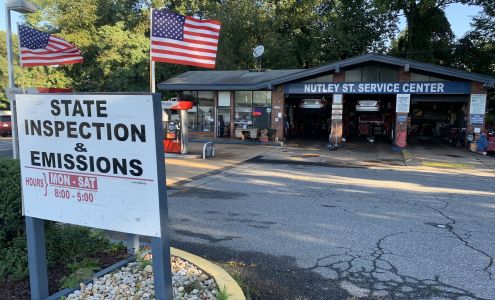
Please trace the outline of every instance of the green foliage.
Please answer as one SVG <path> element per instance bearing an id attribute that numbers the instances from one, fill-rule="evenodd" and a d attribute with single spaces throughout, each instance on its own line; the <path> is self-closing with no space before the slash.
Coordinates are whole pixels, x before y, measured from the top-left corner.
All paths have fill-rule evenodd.
<path id="1" fill-rule="evenodd" d="M 67 266 L 70 271 L 71 269 L 71 272 L 75 272 L 80 269 L 90 269 L 94 271 L 98 271 L 100 269 L 99 264 L 99 260 L 97 259 L 90 258 L 86 258 L 78 262 L 68 263 Z"/>
<path id="2" fill-rule="evenodd" d="M 217 289 L 216 299 L 219 300 L 228 300 L 229 298 L 229 293 L 228 295 L 227 290 L 225 286 L 221 289 L 222 290 Z"/>
<path id="3" fill-rule="evenodd" d="M 21 179 L 19 161 L 5 158 L 0 158 L 0 213 L 0 278 L 21 279 L 27 275 L 27 256 L 25 226 L 24 219 L 21 214 L 21 198 L 20 185 Z M 103 252 L 118 251 L 123 245 L 113 245 L 107 237 L 101 231 L 83 227 L 51 222 L 47 222 L 46 231 L 46 241 L 48 265 L 63 264 L 79 262 L 78 264 L 70 265 L 74 268 L 90 268 L 95 267 L 95 261 L 86 259 Z"/>
<path id="4" fill-rule="evenodd" d="M 75 287 L 80 283 L 92 278 L 96 271 L 100 270 L 99 261 L 100 260 L 88 258 L 82 260 L 78 262 L 70 263 L 67 264 L 67 267 L 71 270 L 71 274 L 61 279 L 61 288 L 71 288 Z"/>
<path id="5" fill-rule="evenodd" d="M 149 257 L 149 251 L 145 251 L 139 250 L 137 251 L 136 252 L 136 259 L 139 264 L 139 266 L 142 270 L 143 269 L 147 266 L 152 264 L 152 262 Z"/>
<path id="6" fill-rule="evenodd" d="M 64 263 L 75 262 L 90 257 L 94 256 L 99 253 L 107 251 L 111 249 L 111 244 L 108 238 L 101 231 L 84 227 L 65 224 L 53 223 L 48 223 L 46 234 L 47 254 L 47 258 L 50 265 L 57 263 Z"/>
<path id="7" fill-rule="evenodd" d="M 9 242 L 23 235 L 25 230 L 24 226 L 24 222 L 22 218 L 20 218 L 21 213 L 21 199 L 20 188 L 21 178 L 20 174 L 19 161 L 5 158 L 0 158 L 0 228 L 0 249 L 3 249 L 8 246 Z"/>
<path id="8" fill-rule="evenodd" d="M 424 7 L 413 12 L 408 18 L 408 24 L 414 24 L 414 27 L 408 26 L 406 30 L 393 42 L 390 54 L 395 56 L 408 58 L 431 63 L 443 65 L 452 65 L 452 58 L 451 54 L 454 46 L 454 35 L 451 29 L 443 9 L 434 6 L 432 7 Z"/>
<path id="9" fill-rule="evenodd" d="M 95 273 L 93 268 L 80 268 L 75 271 L 68 276 L 62 278 L 60 282 L 61 283 L 61 287 L 62 289 L 67 288 L 73 288 L 77 286 L 80 283 L 92 278 Z"/>

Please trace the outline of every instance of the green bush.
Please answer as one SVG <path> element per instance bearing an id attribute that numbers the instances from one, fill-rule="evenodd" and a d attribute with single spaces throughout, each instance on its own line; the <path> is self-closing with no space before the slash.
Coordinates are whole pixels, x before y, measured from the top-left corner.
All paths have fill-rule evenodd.
<path id="1" fill-rule="evenodd" d="M 5 158 L 0 158 L 0 249 L 7 247 L 10 241 L 24 235 L 25 230 L 25 226 L 23 218 L 21 218 L 21 199 L 20 174 L 19 161 Z"/>
<path id="2" fill-rule="evenodd" d="M 0 274 L 0 279 L 22 279 L 28 274 L 27 261 L 27 251 L 24 219 L 21 214 L 21 179 L 18 161 L 4 158 L 0 158 Z M 99 253 L 110 252 L 120 249 L 121 245 L 114 246 L 102 231 L 79 226 L 50 222 L 46 222 L 46 239 L 47 259 L 49 267 L 60 264 L 74 263 L 95 256 Z"/>

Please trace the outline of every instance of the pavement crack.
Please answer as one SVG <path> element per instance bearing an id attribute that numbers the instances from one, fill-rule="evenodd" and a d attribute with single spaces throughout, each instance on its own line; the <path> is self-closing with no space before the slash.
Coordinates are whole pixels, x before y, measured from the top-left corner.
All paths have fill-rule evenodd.
<path id="1" fill-rule="evenodd" d="M 441 210 L 447 208 L 448 204 L 448 201 L 436 198 L 439 200 L 446 203 L 443 207 L 439 209 L 428 205 L 425 206 L 436 212 L 442 216 L 450 222 L 445 224 L 445 228 L 457 239 L 467 247 L 472 250 L 479 253 L 486 258 L 487 262 L 484 268 L 479 271 L 485 272 L 490 280 L 493 280 L 494 276 L 493 272 L 490 270 L 494 264 L 494 257 L 487 253 L 487 252 L 472 245 L 468 241 L 471 236 L 471 232 L 467 232 L 464 237 L 456 231 L 455 224 L 456 226 L 456 220 L 445 213 Z"/>
<path id="2" fill-rule="evenodd" d="M 386 240 L 399 235 L 417 233 L 412 229 L 400 231 L 390 233 L 378 239 L 373 249 L 367 249 L 358 251 L 343 247 L 339 247 L 335 254 L 331 254 L 317 259 L 315 264 L 307 269 L 326 274 L 350 293 L 357 297 L 369 298 L 392 298 L 411 299 L 436 297 L 445 298 L 454 298 L 469 297 L 473 299 L 485 299 L 476 296 L 471 291 L 442 282 L 438 276 L 433 279 L 421 279 L 401 274 L 399 270 L 393 263 L 386 259 L 386 256 L 394 256 L 395 254 L 385 248 L 384 244 Z"/>

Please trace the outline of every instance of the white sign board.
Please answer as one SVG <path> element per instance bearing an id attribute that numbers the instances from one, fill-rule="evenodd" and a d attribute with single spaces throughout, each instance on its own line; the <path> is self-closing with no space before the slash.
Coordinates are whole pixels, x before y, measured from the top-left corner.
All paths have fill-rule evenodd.
<path id="1" fill-rule="evenodd" d="M 397 94 L 396 99 L 396 112 L 399 113 L 409 113 L 410 107 L 410 94 Z"/>
<path id="2" fill-rule="evenodd" d="M 342 104 L 343 102 L 343 94 L 333 94 L 333 104 Z"/>
<path id="3" fill-rule="evenodd" d="M 332 115 L 332 120 L 342 120 L 342 115 Z"/>
<path id="4" fill-rule="evenodd" d="M 41 94 L 37 95 L 17 95 L 17 108 L 24 212 L 26 216 L 104 229 L 157 237 L 160 235 L 159 185 L 165 182 L 158 182 L 153 100 L 152 95 L 126 95 Z"/>
<path id="5" fill-rule="evenodd" d="M 485 94 L 471 94 L 470 109 L 470 114 L 483 114 L 483 116 L 486 112 L 486 105 L 487 95 Z"/>

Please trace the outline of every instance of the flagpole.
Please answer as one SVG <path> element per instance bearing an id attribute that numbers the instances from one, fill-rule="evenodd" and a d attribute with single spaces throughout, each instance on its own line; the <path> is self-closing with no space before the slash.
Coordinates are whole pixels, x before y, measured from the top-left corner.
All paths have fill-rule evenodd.
<path id="1" fill-rule="evenodd" d="M 22 63 L 23 64 L 21 52 L 21 47 L 20 36 L 19 32 L 20 32 L 19 24 L 17 21 L 17 31 L 19 36 L 18 41 L 19 56 L 20 74 L 21 79 L 20 82 L 20 88 L 22 89 L 22 93 L 25 94 L 26 94 L 26 87 L 23 69 Z"/>
<path id="2" fill-rule="evenodd" d="M 152 57 L 151 50 L 152 52 L 151 45 L 152 34 L 153 20 L 153 10 L 154 9 L 150 8 L 150 53 L 149 51 L 150 57 L 150 92 L 155 94 L 156 90 L 155 71 L 155 63 L 152 59 Z"/>

